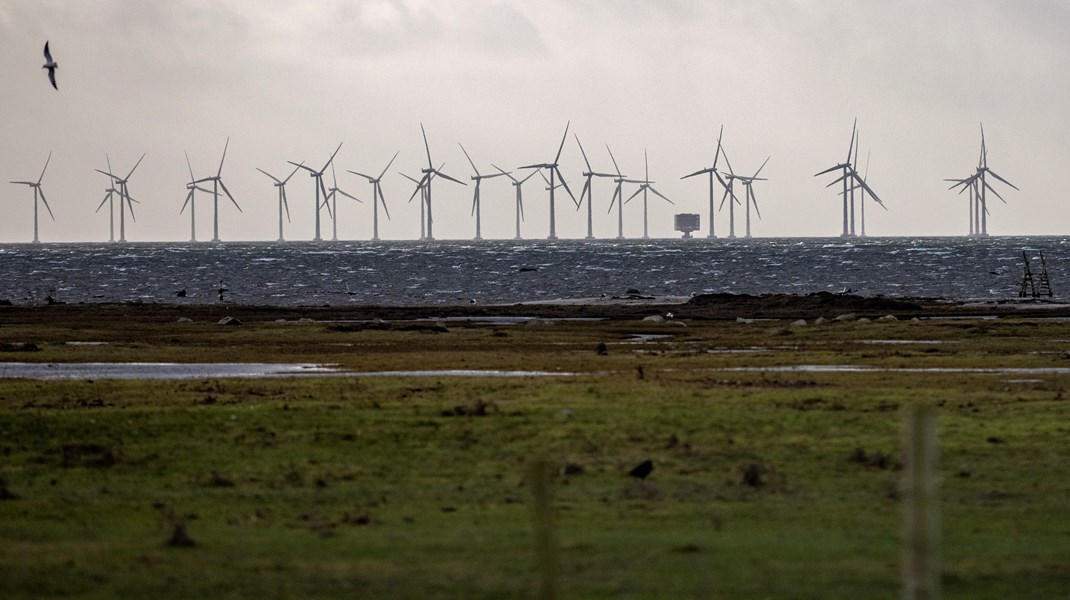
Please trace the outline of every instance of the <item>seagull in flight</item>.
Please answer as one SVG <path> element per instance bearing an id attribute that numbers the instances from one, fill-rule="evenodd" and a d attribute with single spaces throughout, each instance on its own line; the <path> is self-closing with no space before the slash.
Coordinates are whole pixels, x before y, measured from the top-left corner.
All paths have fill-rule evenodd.
<path id="1" fill-rule="evenodd" d="M 58 91 L 58 87 L 56 83 L 55 72 L 58 67 L 58 63 L 55 62 L 52 57 L 49 48 L 49 44 L 47 40 L 44 49 L 44 56 L 47 62 L 41 67 L 47 69 L 48 69 L 48 77 L 53 87 Z"/>

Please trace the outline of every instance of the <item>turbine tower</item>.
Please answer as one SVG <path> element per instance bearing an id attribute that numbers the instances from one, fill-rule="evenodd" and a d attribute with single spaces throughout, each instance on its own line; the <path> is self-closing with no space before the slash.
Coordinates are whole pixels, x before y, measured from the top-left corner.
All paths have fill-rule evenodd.
<path id="1" fill-rule="evenodd" d="M 541 171 L 534 170 L 524 178 L 519 180 L 512 176 L 511 172 L 507 172 L 497 166 L 492 164 L 495 168 L 510 179 L 516 193 L 515 207 L 516 225 L 516 232 L 514 240 L 522 240 L 521 231 L 521 223 L 524 219 L 524 214 L 522 196 L 522 185 L 529 179 Z"/>
<path id="2" fill-rule="evenodd" d="M 502 172 L 488 175 L 481 175 L 474 162 L 463 146 L 459 142 L 459 145 L 472 167 L 475 175 L 470 177 L 475 183 L 473 200 L 472 213 L 475 217 L 476 221 L 476 227 L 475 240 L 481 240 L 481 216 L 480 193 L 480 184 L 483 179 L 489 179 L 502 176 Z"/>
<path id="3" fill-rule="evenodd" d="M 279 232 L 278 242 L 284 241 L 283 224 L 283 212 L 285 208 L 287 222 L 290 222 L 290 217 L 287 198 L 285 190 L 285 185 L 301 167 L 299 164 L 285 179 L 281 180 L 259 168 L 256 169 L 273 180 L 275 186 L 278 190 Z"/>
<path id="4" fill-rule="evenodd" d="M 593 232 L 593 217 L 592 182 L 594 177 L 613 178 L 617 176 L 609 173 L 594 172 L 577 135 L 573 133 L 584 160 L 587 170 L 581 174 L 586 178 L 586 180 L 577 205 L 577 210 L 581 209 L 586 195 L 587 209 L 587 234 L 585 239 L 589 240 L 594 239 Z"/>
<path id="5" fill-rule="evenodd" d="M 143 154 L 135 164 L 126 177 L 122 178 L 115 175 L 111 172 L 110 159 L 109 162 L 109 171 L 105 172 L 98 169 L 94 169 L 98 172 L 108 176 L 113 180 L 113 185 L 118 185 L 117 191 L 120 197 L 120 237 L 119 242 L 126 242 L 125 235 L 125 213 L 128 207 L 131 214 L 131 218 L 135 220 L 133 209 L 133 203 L 140 203 L 129 195 L 128 188 L 128 182 L 134 172 L 140 164 L 145 156 L 144 152 Z"/>
<path id="6" fill-rule="evenodd" d="M 708 174 L 709 180 L 709 226 L 708 239 L 716 238 L 714 225 L 715 203 L 715 178 L 722 186 L 727 189 L 728 185 L 717 170 L 717 162 L 722 152 L 722 148 L 721 141 L 723 133 L 723 124 L 718 137 L 717 147 L 712 165 L 709 167 L 684 176 L 680 179 L 685 179 L 703 174 Z"/>
<path id="7" fill-rule="evenodd" d="M 981 123 L 981 149 L 977 169 L 971 177 L 961 180 L 950 188 L 971 186 L 971 193 L 978 203 L 974 211 L 974 218 L 980 222 L 974 229 L 974 235 L 987 236 L 987 217 L 989 213 L 986 202 L 987 192 L 990 191 L 1006 205 L 1006 201 L 987 180 L 988 175 L 1018 191 L 1021 190 L 988 167 L 987 162 L 987 149 L 983 127 Z"/>
<path id="8" fill-rule="evenodd" d="M 373 187 L 373 241 L 379 241 L 379 231 L 378 208 L 379 204 L 381 204 L 388 220 L 390 220 L 390 216 L 381 187 L 381 180 L 400 152 L 396 152 L 382 171 L 377 178 L 354 171 L 347 172 L 366 178 Z"/>
<path id="9" fill-rule="evenodd" d="M 315 225 L 313 241 L 321 241 L 321 225 L 320 212 L 327 201 L 327 192 L 322 181 L 322 177 L 328 167 L 332 164 L 334 159 L 341 147 L 342 143 L 340 143 L 329 159 L 320 170 L 316 171 L 302 163 L 298 163 L 291 161 L 286 161 L 295 167 L 308 171 L 314 180 L 315 194 L 315 217 L 314 221 Z M 324 199 L 321 202 L 321 191 Z"/>
<path id="10" fill-rule="evenodd" d="M 519 167 L 522 169 L 546 169 L 550 174 L 549 180 L 550 206 L 549 234 L 548 239 L 553 240 L 557 239 L 556 233 L 555 210 L 555 175 L 571 197 L 574 203 L 578 202 L 572 193 L 560 172 L 558 165 L 570 123 L 568 122 L 556 155 L 552 163 L 547 163 L 535 164 Z"/>
<path id="11" fill-rule="evenodd" d="M 644 166 L 645 170 L 644 179 L 640 184 L 638 189 L 624 202 L 629 202 L 641 192 L 643 196 L 643 239 L 649 239 L 648 230 L 648 191 L 653 193 L 673 205 L 676 204 L 655 189 L 652 184 L 655 183 L 649 179 L 649 168 L 647 152 L 644 148 Z"/>
<path id="12" fill-rule="evenodd" d="M 337 232 L 338 213 L 336 203 L 338 193 L 359 203 L 363 203 L 363 201 L 339 188 L 337 182 L 335 168 L 332 162 L 331 166 L 332 174 L 332 187 L 328 189 L 328 194 L 325 203 L 330 202 L 328 209 L 330 215 L 333 209 L 332 222 L 332 241 L 338 241 Z"/>
<path id="13" fill-rule="evenodd" d="M 434 240 L 433 231 L 432 194 L 431 183 L 435 175 L 462 185 L 466 185 L 465 183 L 449 176 L 434 168 L 431 157 L 425 129 L 421 122 L 421 129 L 428 161 L 428 167 L 421 170 L 423 176 L 417 185 L 417 189 L 413 194 L 413 198 L 417 191 L 422 191 L 422 197 L 426 206 L 426 237 L 423 239 Z"/>
<path id="14" fill-rule="evenodd" d="M 728 238 L 732 239 L 736 238 L 734 226 L 734 206 L 741 203 L 734 193 L 734 182 L 741 177 L 735 175 L 726 152 L 722 148 L 721 153 L 725 156 L 726 164 L 729 170 L 727 174 L 722 174 L 727 181 L 725 188 L 725 192 L 722 197 L 718 210 L 723 210 L 725 201 L 729 200 L 729 233 Z"/>
<path id="15" fill-rule="evenodd" d="M 52 153 L 50 152 L 43 169 L 37 181 L 11 181 L 12 184 L 17 184 L 26 185 L 33 189 L 34 197 L 34 206 L 33 243 L 39 243 L 39 220 L 38 199 L 43 202 L 52 220 L 55 221 L 54 216 L 46 200 L 41 183 L 45 172 L 50 161 Z"/>
<path id="16" fill-rule="evenodd" d="M 219 242 L 219 218 L 218 214 L 219 206 L 218 200 L 219 196 L 219 189 L 221 188 L 230 200 L 240 212 L 243 212 L 238 204 L 222 181 L 221 174 L 227 150 L 229 146 L 229 138 L 228 136 L 224 149 L 220 163 L 216 175 L 193 181 L 194 185 L 210 181 L 214 184 L 211 192 L 213 196 L 213 210 L 214 214 L 213 223 L 213 242 Z"/>

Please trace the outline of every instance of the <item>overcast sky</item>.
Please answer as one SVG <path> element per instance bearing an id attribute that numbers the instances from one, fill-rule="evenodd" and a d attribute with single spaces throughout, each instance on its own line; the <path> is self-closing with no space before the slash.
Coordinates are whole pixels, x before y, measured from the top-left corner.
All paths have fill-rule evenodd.
<path id="1" fill-rule="evenodd" d="M 672 237 L 672 213 L 698 212 L 707 226 L 707 181 L 679 177 L 711 164 L 722 123 L 725 147 L 736 171 L 749 175 L 772 156 L 755 188 L 764 220 L 753 222 L 755 236 L 834 236 L 840 234 L 840 197 L 815 173 L 844 159 L 856 116 L 861 139 L 860 169 L 871 152 L 868 180 L 890 210 L 867 209 L 870 235 L 959 235 L 967 232 L 967 197 L 947 191 L 943 178 L 973 174 L 980 145 L 979 122 L 984 122 L 991 168 L 1021 188 L 1006 192 L 1007 206 L 990 197 L 989 231 L 995 235 L 1070 234 L 1070 206 L 1061 189 L 1070 155 L 1070 4 L 1062 0 L 863 1 L 857 0 L 541 0 L 529 2 L 482 0 L 209 0 L 5 0 L 0 9 L 0 179 L 36 179 L 50 150 L 54 154 L 43 184 L 57 221 L 40 224 L 43 241 L 106 241 L 107 216 L 93 211 L 105 194 L 105 153 L 124 174 L 143 152 L 148 154 L 129 184 L 140 205 L 126 235 L 134 241 L 188 240 L 189 218 L 179 215 L 188 176 L 182 150 L 188 150 L 197 177 L 213 174 L 227 137 L 232 138 L 222 177 L 244 210 L 221 204 L 221 237 L 227 241 L 277 238 L 276 188 L 255 167 L 285 176 L 287 159 L 321 165 L 340 141 L 338 184 L 366 203 L 339 202 L 339 238 L 368 239 L 371 235 L 371 185 L 343 170 L 380 171 L 396 150 L 401 153 L 382 184 L 394 220 L 380 224 L 382 238 L 415 239 L 419 233 L 418 202 L 406 203 L 413 188 L 397 171 L 416 174 L 426 161 L 419 129 L 424 122 L 435 162 L 446 162 L 444 172 L 467 182 L 471 169 L 457 145 L 463 143 L 482 172 L 552 160 L 567 120 L 572 122 L 561 168 L 578 196 L 583 162 L 571 132 L 578 133 L 596 170 L 610 170 L 607 142 L 627 175 L 642 175 L 644 147 L 649 153 L 651 180 L 677 206 L 651 201 L 651 235 Z M 436 238 L 471 238 L 471 189 L 442 181 L 434 185 Z M 27 187 L 1 184 L 0 242 L 23 242 L 32 238 L 32 193 Z M 513 189 L 500 177 L 483 182 L 483 237 L 513 236 Z M 301 173 L 291 181 L 289 239 L 312 238 L 313 183 Z M 548 234 L 548 194 L 535 178 L 525 186 L 525 238 Z M 615 236 L 616 218 L 606 214 L 613 184 L 595 180 L 595 236 Z M 583 237 L 586 219 L 563 194 L 558 196 L 558 236 Z M 624 208 L 626 236 L 641 236 L 641 204 L 635 200 Z M 45 39 L 58 63 L 58 92 L 51 88 L 42 66 Z M 198 238 L 211 238 L 210 201 L 198 203 Z M 716 227 L 726 232 L 727 212 L 721 212 Z"/>

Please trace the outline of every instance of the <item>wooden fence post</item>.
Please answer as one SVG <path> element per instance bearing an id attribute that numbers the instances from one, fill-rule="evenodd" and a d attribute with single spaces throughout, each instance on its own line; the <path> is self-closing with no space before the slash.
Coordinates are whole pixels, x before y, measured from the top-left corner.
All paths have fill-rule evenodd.
<path id="1" fill-rule="evenodd" d="M 529 477 L 533 498 L 533 526 L 536 561 L 539 577 L 539 587 L 537 597 L 541 600 L 556 600 L 560 598 L 559 581 L 560 563 L 553 516 L 552 479 L 554 470 L 546 460 L 537 460 L 530 466 Z"/>
<path id="2" fill-rule="evenodd" d="M 903 427 L 903 489 L 904 523 L 903 590 L 902 599 L 907 600 L 938 600 L 940 596 L 940 574 L 939 553 L 940 537 L 939 496 L 937 486 L 937 472 L 938 450 L 935 409 L 928 406 L 912 406 L 905 411 Z"/>

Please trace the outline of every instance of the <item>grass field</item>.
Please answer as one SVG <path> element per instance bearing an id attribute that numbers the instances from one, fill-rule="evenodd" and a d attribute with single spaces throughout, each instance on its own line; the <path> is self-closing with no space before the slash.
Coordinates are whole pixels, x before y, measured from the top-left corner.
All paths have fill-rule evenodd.
<path id="1" fill-rule="evenodd" d="M 899 439 L 902 409 L 916 403 L 938 407 L 944 598 L 1058 598 L 1070 587 L 1070 375 L 1050 370 L 1070 368 L 1070 321 L 1028 319 L 856 322 L 789 327 L 790 321 L 685 320 L 686 326 L 621 319 L 530 324 L 371 329 L 311 322 L 248 321 L 239 328 L 161 318 L 116 321 L 23 319 L 0 314 L 0 344 L 34 343 L 39 352 L 0 351 L 0 361 L 324 362 L 357 371 L 424 369 L 520 369 L 570 373 L 549 378 L 353 377 L 175 381 L 0 381 L 0 597 L 457 598 L 532 598 L 537 588 L 528 469 L 538 459 L 554 465 L 552 484 L 563 597 L 575 598 L 896 598 L 900 587 L 901 520 Z M 873 366 L 870 372 L 735 371 L 788 365 Z M 648 458 L 655 468 L 644 481 L 627 476 L 630 469 Z M 635 334 L 672 335 L 644 341 Z M 1049 371 L 998 372 L 1008 368 Z"/>

